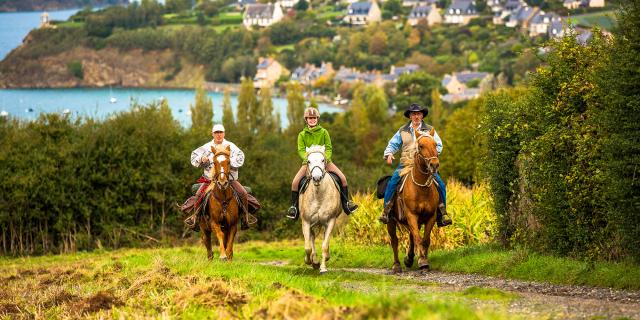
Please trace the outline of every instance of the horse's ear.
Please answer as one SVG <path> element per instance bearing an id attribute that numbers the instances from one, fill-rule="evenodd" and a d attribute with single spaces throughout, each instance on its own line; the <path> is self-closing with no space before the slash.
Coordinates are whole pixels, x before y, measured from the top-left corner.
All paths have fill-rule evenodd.
<path id="1" fill-rule="evenodd" d="M 305 152 L 308 153 L 309 153 L 310 148 L 309 147 L 305 147 Z"/>
<path id="2" fill-rule="evenodd" d="M 432 128 L 429 133 L 432 137 L 435 135 L 435 128 Z"/>
<path id="3" fill-rule="evenodd" d="M 321 146 L 321 148 L 320 148 L 322 153 L 325 153 L 325 146 L 323 146 L 325 145 Z"/>
<path id="4" fill-rule="evenodd" d="M 227 145 L 225 149 L 230 152 L 231 151 L 230 146 L 231 145 Z"/>
<path id="5" fill-rule="evenodd" d="M 212 154 L 213 152 L 215 155 L 216 151 L 216 148 L 213 144 L 211 147 Z"/>

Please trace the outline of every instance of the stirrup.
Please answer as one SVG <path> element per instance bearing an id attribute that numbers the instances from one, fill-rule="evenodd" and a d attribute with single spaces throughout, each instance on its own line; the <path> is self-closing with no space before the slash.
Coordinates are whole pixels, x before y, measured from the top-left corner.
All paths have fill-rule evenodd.
<path id="1" fill-rule="evenodd" d="M 295 206 L 291 206 L 288 210 L 286 216 L 286 217 L 290 219 L 295 220 L 298 218 L 298 211 L 296 207 Z"/>
<path id="2" fill-rule="evenodd" d="M 193 230 L 191 231 L 198 232 L 199 230 L 198 218 L 197 214 L 192 214 L 191 216 L 187 217 L 184 221 L 184 222 L 188 229 Z"/>
<path id="3" fill-rule="evenodd" d="M 347 214 L 350 214 L 354 212 L 358 209 L 359 205 L 354 202 L 350 200 L 346 202 L 346 207 L 348 210 Z"/>

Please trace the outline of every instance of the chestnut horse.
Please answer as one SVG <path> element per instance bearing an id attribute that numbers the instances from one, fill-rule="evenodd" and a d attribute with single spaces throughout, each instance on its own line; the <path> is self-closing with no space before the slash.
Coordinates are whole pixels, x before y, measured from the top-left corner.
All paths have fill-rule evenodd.
<path id="1" fill-rule="evenodd" d="M 208 202 L 208 216 L 200 220 L 200 228 L 202 232 L 203 241 L 206 247 L 209 261 L 213 258 L 213 253 L 211 247 L 211 232 L 214 231 L 218 240 L 220 255 L 220 259 L 224 261 L 233 259 L 233 244 L 237 230 L 239 206 L 234 196 L 233 189 L 230 184 L 230 146 L 216 148 L 212 145 L 211 149 L 213 154 L 212 181 L 206 192 L 211 191 Z"/>
<path id="2" fill-rule="evenodd" d="M 404 167 L 401 172 L 401 185 L 404 184 L 395 201 L 394 211 L 387 225 L 387 230 L 390 238 L 394 256 L 394 261 L 392 269 L 393 273 L 403 272 L 398 257 L 398 239 L 396 231 L 400 224 L 410 231 L 409 244 L 404 262 L 406 267 L 412 267 L 415 255 L 414 245 L 418 256 L 418 265 L 420 269 L 429 269 L 429 264 L 427 256 L 430 243 L 430 233 L 436 221 L 436 214 L 440 198 L 434 178 L 439 166 L 439 161 L 434 137 L 435 130 L 433 129 L 429 132 L 416 132 L 414 146 L 407 158 L 402 160 Z M 420 227 L 424 225 L 424 237 L 420 233 Z"/>

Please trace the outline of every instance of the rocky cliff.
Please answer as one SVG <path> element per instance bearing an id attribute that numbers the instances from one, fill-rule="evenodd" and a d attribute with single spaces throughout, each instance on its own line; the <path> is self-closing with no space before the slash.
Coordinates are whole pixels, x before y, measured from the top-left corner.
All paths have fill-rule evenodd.
<path id="1" fill-rule="evenodd" d="M 103 87 L 107 86 L 192 88 L 204 82 L 204 67 L 193 65 L 177 56 L 171 50 L 153 51 L 145 51 L 137 49 L 124 52 L 113 48 L 95 50 L 84 47 L 77 47 L 59 54 L 32 59 L 26 57 L 20 54 L 20 50 L 27 50 L 27 48 L 19 48 L 8 56 L 4 61 L 0 62 L 0 88 L 49 88 L 72 87 Z M 76 65 L 76 70 L 70 65 Z"/>

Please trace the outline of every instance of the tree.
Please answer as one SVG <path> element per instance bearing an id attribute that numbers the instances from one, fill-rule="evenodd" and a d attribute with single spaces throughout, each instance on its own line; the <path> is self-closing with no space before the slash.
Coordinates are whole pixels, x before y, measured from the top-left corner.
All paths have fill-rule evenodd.
<path id="1" fill-rule="evenodd" d="M 260 90 L 260 95 L 258 116 L 256 120 L 257 124 L 258 133 L 261 134 L 272 133 L 280 130 L 276 127 L 277 121 L 274 116 L 273 111 L 273 104 L 271 95 L 271 91 L 269 87 L 265 87 Z"/>
<path id="2" fill-rule="evenodd" d="M 397 83 L 397 95 L 395 99 L 399 110 L 403 110 L 412 103 L 418 103 L 421 105 L 429 107 L 432 103 L 431 96 L 432 90 L 440 88 L 440 81 L 434 77 L 424 72 L 420 71 L 410 74 L 405 74 L 400 76 Z"/>
<path id="3" fill-rule="evenodd" d="M 196 89 L 195 105 L 190 105 L 191 117 L 192 123 L 191 130 L 195 133 L 208 135 L 213 125 L 213 103 L 211 99 L 207 94 L 203 87 L 201 86 Z"/>
<path id="4" fill-rule="evenodd" d="M 296 82 L 289 82 L 286 87 L 287 89 L 287 117 L 289 122 L 289 126 L 288 130 L 291 132 L 299 132 L 303 128 L 304 124 L 303 119 L 305 106 L 304 102 L 303 89 L 301 84 Z"/>
<path id="5" fill-rule="evenodd" d="M 257 100 L 253 84 L 253 80 L 250 78 L 243 78 L 238 98 L 237 115 L 237 126 L 239 130 L 247 132 L 252 131 L 255 129 L 256 120 Z"/>
<path id="6" fill-rule="evenodd" d="M 224 93 L 222 107 L 222 111 L 223 113 L 222 118 L 222 122 L 225 128 L 226 133 L 230 136 L 234 136 L 237 132 L 236 123 L 235 121 L 231 103 L 230 92 L 228 88 L 225 88 Z"/>

